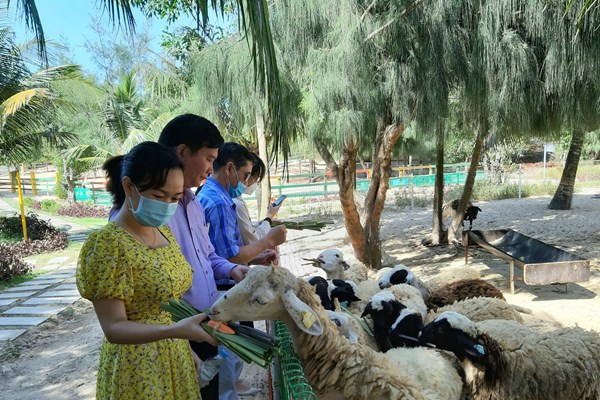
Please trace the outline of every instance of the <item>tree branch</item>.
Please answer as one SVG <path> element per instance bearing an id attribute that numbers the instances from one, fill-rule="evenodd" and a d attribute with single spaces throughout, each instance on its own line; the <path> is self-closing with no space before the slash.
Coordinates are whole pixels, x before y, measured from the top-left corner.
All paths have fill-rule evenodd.
<path id="1" fill-rule="evenodd" d="M 369 34 L 363 41 L 363 44 L 369 40 L 385 29 L 397 20 L 413 12 L 424 0 L 415 0 L 410 6 L 406 8 L 399 14 L 394 18 L 393 18 L 387 22 L 382 26 Z"/>

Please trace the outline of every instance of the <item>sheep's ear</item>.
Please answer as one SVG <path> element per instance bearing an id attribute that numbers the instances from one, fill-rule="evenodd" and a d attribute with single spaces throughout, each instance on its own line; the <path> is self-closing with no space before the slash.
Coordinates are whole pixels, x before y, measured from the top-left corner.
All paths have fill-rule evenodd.
<path id="1" fill-rule="evenodd" d="M 366 315 L 370 315 L 373 310 L 371 301 L 370 303 L 369 301 L 366 306 L 361 315 L 361 318 L 365 317 Z"/>
<path id="2" fill-rule="evenodd" d="M 314 310 L 297 297 L 295 293 L 290 288 L 283 294 L 283 301 L 285 308 L 296 324 L 301 330 L 311 335 L 317 336 L 323 334 L 323 327 L 318 316 Z"/>

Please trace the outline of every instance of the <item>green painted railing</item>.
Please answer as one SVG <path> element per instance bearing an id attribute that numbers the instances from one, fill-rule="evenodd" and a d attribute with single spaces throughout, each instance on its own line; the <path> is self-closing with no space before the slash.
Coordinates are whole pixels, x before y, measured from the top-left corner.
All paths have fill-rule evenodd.
<path id="1" fill-rule="evenodd" d="M 306 380 L 303 371 L 300 361 L 295 353 L 290 332 L 282 321 L 274 321 L 275 334 L 280 340 L 281 354 L 277 360 L 279 376 L 280 380 L 274 384 L 279 385 L 281 399 L 286 400 L 290 399 L 295 400 L 316 400 L 317 398 L 311 387 Z"/>

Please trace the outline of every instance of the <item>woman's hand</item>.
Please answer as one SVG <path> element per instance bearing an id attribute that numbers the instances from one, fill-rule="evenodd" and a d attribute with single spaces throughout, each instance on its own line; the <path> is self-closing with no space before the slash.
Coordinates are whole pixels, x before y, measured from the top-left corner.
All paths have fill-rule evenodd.
<path id="1" fill-rule="evenodd" d="M 190 351 L 192 355 L 194 361 L 195 369 L 196 367 L 196 372 L 199 373 L 202 362 L 202 361 L 200 358 L 190 347 Z"/>
<path id="2" fill-rule="evenodd" d="M 183 319 L 173 324 L 173 328 L 179 338 L 191 340 L 198 342 L 205 342 L 217 347 L 217 343 L 215 339 L 201 327 L 200 323 L 208 318 L 207 314 L 201 313 L 200 314 Z"/>
<path id="3" fill-rule="evenodd" d="M 283 203 L 284 202 L 281 203 L 277 206 L 273 206 L 272 202 L 269 202 L 268 204 L 267 213 L 267 217 L 271 219 L 271 221 L 278 212 Z"/>

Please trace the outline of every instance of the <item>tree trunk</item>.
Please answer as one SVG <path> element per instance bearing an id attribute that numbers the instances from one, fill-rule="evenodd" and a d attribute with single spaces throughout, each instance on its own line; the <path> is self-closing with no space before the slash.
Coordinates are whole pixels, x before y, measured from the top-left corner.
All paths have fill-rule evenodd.
<path id="1" fill-rule="evenodd" d="M 377 269 L 381 267 L 381 258 L 380 221 L 391 174 L 391 155 L 393 147 L 405 129 L 404 123 L 396 126 L 389 126 L 384 129 L 379 129 L 376 140 L 371 181 L 366 195 L 362 218 L 358 210 L 354 197 L 354 178 L 356 171 L 357 147 L 354 143 L 345 145 L 339 165 L 335 161 L 326 147 L 319 138 L 314 138 L 317 149 L 338 183 L 343 216 L 344 216 L 346 229 L 357 259 L 369 267 Z"/>
<path id="2" fill-rule="evenodd" d="M 365 253 L 362 255 L 357 254 L 357 257 L 360 261 L 374 269 L 380 269 L 382 265 L 382 255 L 380 235 L 380 221 L 384 206 L 390 179 L 392 169 L 391 164 L 391 156 L 394 145 L 405 130 L 405 124 L 389 125 L 383 129 L 378 129 L 376 140 L 376 144 L 372 167 L 372 176 L 367 193 L 363 210 L 364 234 Z"/>
<path id="3" fill-rule="evenodd" d="M 574 128 L 572 134 L 572 138 L 567 157 L 559 185 L 548 207 L 549 209 L 560 210 L 567 210 L 571 208 L 571 205 L 578 166 L 583 145 L 585 133 L 582 128 Z"/>
<path id="4" fill-rule="evenodd" d="M 343 148 L 339 166 L 321 139 L 317 137 L 313 140 L 319 153 L 332 173 L 339 187 L 340 200 L 342 207 L 342 211 L 345 222 L 345 226 L 356 256 L 360 261 L 364 262 L 361 258 L 365 253 L 364 232 L 359 213 L 354 199 L 353 178 L 356 167 L 356 160 L 357 148 L 354 143 L 346 144 Z"/>
<path id="5" fill-rule="evenodd" d="M 68 204 L 72 204 L 76 203 L 76 198 L 74 190 L 75 186 L 75 179 L 73 175 L 73 169 L 64 165 L 64 177 L 66 185 L 67 195 L 66 199 Z"/>
<path id="6" fill-rule="evenodd" d="M 472 155 L 471 161 L 467 175 L 462 195 L 460 199 L 456 215 L 463 216 L 467 205 L 471 198 L 476 175 L 477 170 L 482 153 L 483 150 L 484 140 L 487 133 L 487 128 L 481 127 L 478 132 Z M 451 226 L 448 231 L 448 242 L 454 241 L 456 232 L 463 221 L 461 217 L 453 220 Z"/>
<path id="7" fill-rule="evenodd" d="M 443 229 L 442 212 L 443 201 L 444 181 L 444 124 L 441 120 L 436 130 L 436 170 L 433 207 L 433 212 L 432 231 L 430 239 L 427 244 L 435 246 L 439 245 L 442 243 L 447 243 L 448 239 L 447 232 Z"/>
<path id="8" fill-rule="evenodd" d="M 267 214 L 267 205 L 271 200 L 270 172 L 267 145 L 267 140 L 265 131 L 264 120 L 261 114 L 257 113 L 256 116 L 256 128 L 259 151 L 259 155 L 266 167 L 266 171 L 265 176 L 261 183 L 260 198 L 257 197 L 257 205 L 259 212 L 259 219 L 261 220 L 265 218 Z"/>

